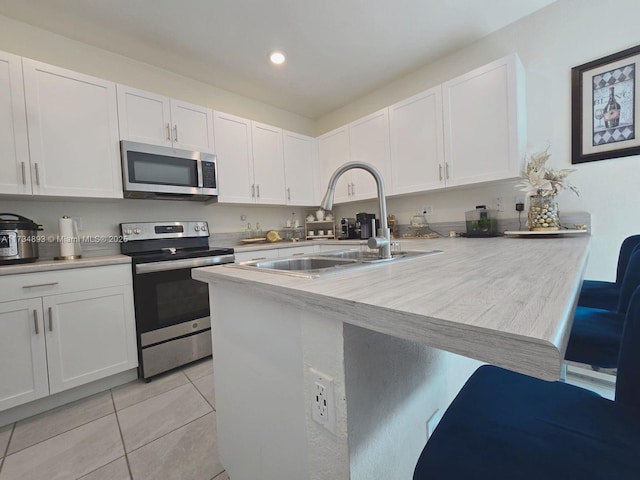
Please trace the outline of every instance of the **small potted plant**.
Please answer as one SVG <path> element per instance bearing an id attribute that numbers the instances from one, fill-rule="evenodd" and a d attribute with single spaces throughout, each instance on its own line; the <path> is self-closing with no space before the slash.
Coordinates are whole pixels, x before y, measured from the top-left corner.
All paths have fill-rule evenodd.
<path id="1" fill-rule="evenodd" d="M 516 185 L 529 196 L 528 226 L 530 231 L 556 231 L 560 229 L 560 222 L 557 203 L 557 194 L 564 189 L 570 190 L 579 195 L 578 189 L 566 180 L 567 176 L 575 170 L 571 169 L 562 169 L 558 170 L 547 168 L 546 163 L 550 157 L 548 148 L 544 151 L 531 155 L 525 166 L 521 182 Z"/>

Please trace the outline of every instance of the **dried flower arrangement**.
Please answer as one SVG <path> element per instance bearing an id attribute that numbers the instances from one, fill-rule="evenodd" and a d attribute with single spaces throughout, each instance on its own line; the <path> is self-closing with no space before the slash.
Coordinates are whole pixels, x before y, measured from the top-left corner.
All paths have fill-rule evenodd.
<path id="1" fill-rule="evenodd" d="M 526 192 L 528 196 L 538 195 L 543 197 L 554 196 L 564 189 L 570 190 L 579 195 L 578 189 L 567 181 L 566 178 L 569 174 L 575 171 L 574 169 L 564 169 L 558 170 L 547 168 L 545 165 L 550 156 L 547 148 L 545 151 L 531 155 L 530 159 L 527 163 L 522 176 L 523 180 L 515 186 L 522 188 L 520 190 Z"/>

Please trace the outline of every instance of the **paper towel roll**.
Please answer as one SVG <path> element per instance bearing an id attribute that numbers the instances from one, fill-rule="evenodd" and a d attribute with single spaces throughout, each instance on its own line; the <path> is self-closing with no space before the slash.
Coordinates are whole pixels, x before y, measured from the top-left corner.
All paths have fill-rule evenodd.
<path id="1" fill-rule="evenodd" d="M 78 256 L 80 253 L 80 249 L 77 225 L 76 221 L 65 216 L 59 219 L 60 250 L 60 257 L 67 257 Z"/>

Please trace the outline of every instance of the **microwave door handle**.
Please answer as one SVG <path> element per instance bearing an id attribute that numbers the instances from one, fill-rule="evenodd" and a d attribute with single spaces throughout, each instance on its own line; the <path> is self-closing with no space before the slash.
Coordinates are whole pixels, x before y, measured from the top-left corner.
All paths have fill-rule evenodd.
<path id="1" fill-rule="evenodd" d="M 196 185 L 200 188 L 203 188 L 203 174 L 202 161 L 200 160 L 196 160 L 197 166 L 197 181 L 198 185 Z"/>

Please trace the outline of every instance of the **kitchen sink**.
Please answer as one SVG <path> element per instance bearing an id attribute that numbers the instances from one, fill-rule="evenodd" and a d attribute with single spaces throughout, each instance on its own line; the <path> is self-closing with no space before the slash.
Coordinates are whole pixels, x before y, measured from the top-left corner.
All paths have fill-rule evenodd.
<path id="1" fill-rule="evenodd" d="M 317 278 L 329 274 L 351 271 L 355 269 L 393 262 L 398 262 L 435 254 L 442 253 L 442 250 L 422 251 L 414 251 L 394 252 L 391 259 L 379 259 L 376 252 L 365 252 L 358 250 L 346 250 L 348 251 L 330 252 L 306 256 L 272 260 L 261 260 L 244 262 L 227 266 L 233 268 L 242 268 L 247 269 L 307 278 Z"/>

